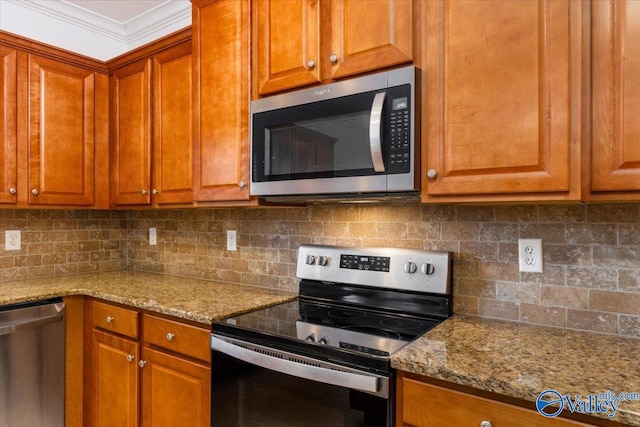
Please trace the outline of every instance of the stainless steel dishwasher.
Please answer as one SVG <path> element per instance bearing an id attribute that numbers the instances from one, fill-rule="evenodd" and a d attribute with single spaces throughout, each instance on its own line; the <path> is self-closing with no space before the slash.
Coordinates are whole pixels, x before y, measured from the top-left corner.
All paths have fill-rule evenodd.
<path id="1" fill-rule="evenodd" d="M 58 299 L 18 305 L 0 306 L 0 427 L 64 427 L 64 362 L 65 331 L 64 324 L 64 303 Z"/>

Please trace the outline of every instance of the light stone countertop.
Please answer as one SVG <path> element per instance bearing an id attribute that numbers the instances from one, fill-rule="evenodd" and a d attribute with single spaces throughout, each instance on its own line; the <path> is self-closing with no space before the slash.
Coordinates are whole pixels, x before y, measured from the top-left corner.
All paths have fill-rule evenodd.
<path id="1" fill-rule="evenodd" d="M 151 273 L 128 271 L 113 271 L 100 273 L 48 278 L 19 280 L 0 283 L 0 305 L 27 302 L 71 295 L 84 295 L 102 299 L 205 324 L 210 327 L 212 320 L 219 319 L 292 300 L 297 296 L 295 293 L 256 287 L 177 277 Z"/>
<path id="2" fill-rule="evenodd" d="M 610 391 L 616 393 L 640 393 L 640 340 L 606 335 L 487 319 L 476 317 L 455 315 L 394 354 L 391 360 L 393 368 L 532 402 L 531 408 L 535 410 L 535 401 L 541 391 L 554 390 L 563 396 L 569 394 L 573 400 L 577 394 L 584 397 Z M 640 426 L 640 401 L 623 401 L 612 420 L 635 426 Z M 607 415 L 597 414 L 603 418 Z"/>

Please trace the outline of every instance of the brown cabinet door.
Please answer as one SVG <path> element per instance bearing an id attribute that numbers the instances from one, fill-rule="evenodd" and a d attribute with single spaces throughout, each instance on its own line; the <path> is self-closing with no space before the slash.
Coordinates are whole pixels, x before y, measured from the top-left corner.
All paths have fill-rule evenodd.
<path id="1" fill-rule="evenodd" d="M 210 2 L 194 1 L 193 16 L 193 31 L 195 91 L 195 122 L 196 130 L 194 139 L 195 149 L 195 201 L 221 201 L 248 200 L 249 164 L 248 150 L 249 142 L 248 128 L 249 108 L 249 1 L 224 1 Z"/>
<path id="2" fill-rule="evenodd" d="M 151 204 L 151 165 L 150 161 L 151 149 L 151 111 L 150 107 L 151 89 L 151 59 L 144 59 L 116 70 L 111 77 L 110 82 L 111 99 L 110 130 L 111 158 L 111 191 L 112 205 Z"/>
<path id="3" fill-rule="evenodd" d="M 441 2 L 427 2 L 427 29 L 424 56 L 422 141 L 423 201 L 438 201 L 438 196 L 469 196 L 469 200 L 491 200 L 487 195 L 512 195 L 502 200 L 524 200 L 528 197 L 536 198 L 580 199 L 579 172 L 580 163 L 579 142 L 580 120 L 581 3 L 564 0 L 449 0 Z M 436 178 L 426 179 L 429 169 Z"/>
<path id="4" fill-rule="evenodd" d="M 17 50 L 0 46 L 0 203 L 16 203 L 17 181 Z"/>
<path id="5" fill-rule="evenodd" d="M 253 2 L 253 18 L 255 58 L 254 71 L 257 77 L 256 83 L 258 94 L 263 95 L 320 82 L 321 78 L 320 73 L 322 62 L 320 55 L 320 2 L 316 0 L 259 0 Z"/>
<path id="6" fill-rule="evenodd" d="M 191 41 L 162 52 L 154 57 L 153 66 L 154 112 L 153 159 L 153 185 L 152 191 L 154 204 L 189 203 L 193 201 L 193 163 L 192 76 Z"/>
<path id="7" fill-rule="evenodd" d="M 95 196 L 96 102 L 95 96 L 96 76 L 94 72 L 88 70 L 41 57 L 29 55 L 29 204 L 81 205 L 90 206 L 94 204 Z"/>
<path id="8" fill-rule="evenodd" d="M 147 362 L 142 371 L 143 392 L 142 399 L 142 427 L 171 427 L 179 425 L 193 427 L 210 427 L 210 370 L 207 366 L 161 352 L 143 347 L 143 360 Z"/>
<path id="9" fill-rule="evenodd" d="M 323 59 L 330 69 L 330 78 L 338 78 L 385 68 L 413 61 L 412 27 L 412 15 L 413 0 L 369 0 L 365 2 L 361 0 L 331 0 L 331 43 L 326 43 L 323 39 Z M 325 45 L 330 47 L 329 52 L 324 49 Z"/>
<path id="10" fill-rule="evenodd" d="M 127 427 L 138 427 L 139 371 L 139 344 L 134 341 L 99 331 L 95 329 L 92 332 L 92 355 L 91 368 L 92 382 L 88 392 L 91 403 L 90 425 L 97 427 L 110 427 L 114 426 Z"/>
<path id="11" fill-rule="evenodd" d="M 592 2 L 592 139 L 591 188 L 593 193 L 606 192 L 640 191 L 640 81 L 638 77 L 640 73 L 640 2 L 627 0 L 612 1 L 612 0 Z M 637 192 L 635 195 L 613 196 L 615 198 L 639 199 Z"/>

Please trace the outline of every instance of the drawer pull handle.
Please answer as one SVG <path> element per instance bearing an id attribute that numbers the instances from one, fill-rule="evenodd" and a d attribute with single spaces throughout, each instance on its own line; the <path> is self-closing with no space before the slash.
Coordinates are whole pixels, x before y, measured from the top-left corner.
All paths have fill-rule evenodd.
<path id="1" fill-rule="evenodd" d="M 492 423 L 489 421 L 483 420 L 485 421 L 481 421 L 480 426 L 481 427 L 492 427 Z"/>
<path id="2" fill-rule="evenodd" d="M 130 354 L 128 355 L 127 355 L 126 359 L 130 364 L 135 358 L 135 356 Z"/>
<path id="3" fill-rule="evenodd" d="M 171 342 L 175 338 L 175 334 L 171 333 L 167 333 L 166 338 L 167 340 Z"/>
<path id="4" fill-rule="evenodd" d="M 142 360 L 141 359 L 138 363 L 138 364 L 140 368 L 144 368 L 147 363 L 146 361 Z"/>
<path id="5" fill-rule="evenodd" d="M 114 319 L 115 318 L 111 316 L 107 316 L 105 320 L 106 322 L 106 323 L 110 324 L 113 323 Z"/>

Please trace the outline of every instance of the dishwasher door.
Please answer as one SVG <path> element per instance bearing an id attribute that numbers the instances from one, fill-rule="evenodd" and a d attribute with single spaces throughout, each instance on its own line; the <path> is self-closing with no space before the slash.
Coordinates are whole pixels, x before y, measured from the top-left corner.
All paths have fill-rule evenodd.
<path id="1" fill-rule="evenodd" d="M 50 300 L 37 303 L 6 306 L 0 306 L 0 427 L 64 427 L 64 369 L 65 365 L 64 350 L 65 343 L 64 314 L 64 303 L 59 300 Z"/>

